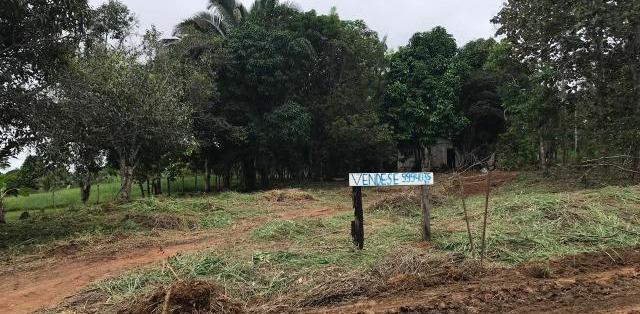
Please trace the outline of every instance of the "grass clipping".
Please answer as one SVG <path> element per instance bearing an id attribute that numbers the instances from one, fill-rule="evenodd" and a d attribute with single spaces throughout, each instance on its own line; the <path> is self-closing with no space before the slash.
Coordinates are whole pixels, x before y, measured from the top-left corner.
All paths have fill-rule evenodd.
<path id="1" fill-rule="evenodd" d="M 273 202 L 299 201 L 313 201 L 317 200 L 313 195 L 300 189 L 283 189 L 281 190 L 274 190 L 265 192 L 263 197 L 267 200 Z"/>
<path id="2" fill-rule="evenodd" d="M 420 215 L 420 208 L 421 204 L 420 193 L 420 189 L 412 189 L 400 192 L 381 199 L 373 203 L 369 208 L 369 210 L 376 212 L 397 214 L 403 216 L 413 216 Z M 429 202 L 433 205 L 437 205 L 441 203 L 441 198 L 433 193 L 429 195 Z"/>
<path id="3" fill-rule="evenodd" d="M 211 283 L 204 281 L 179 281 L 167 288 L 159 288 L 149 296 L 142 297 L 137 300 L 128 308 L 117 312 L 120 314 L 145 314 L 149 313 L 153 314 L 176 313 L 209 313 L 232 314 L 244 313 L 246 312 L 240 304 L 228 298 L 220 288 Z"/>

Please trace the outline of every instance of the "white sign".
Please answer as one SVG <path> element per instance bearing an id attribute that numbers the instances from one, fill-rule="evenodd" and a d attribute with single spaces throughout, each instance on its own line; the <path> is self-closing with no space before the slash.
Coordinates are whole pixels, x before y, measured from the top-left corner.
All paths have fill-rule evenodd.
<path id="1" fill-rule="evenodd" d="M 423 172 L 419 173 L 349 173 L 349 185 L 352 187 L 364 187 L 387 186 L 410 186 L 433 185 L 434 181 L 433 173 L 429 172 Z"/>

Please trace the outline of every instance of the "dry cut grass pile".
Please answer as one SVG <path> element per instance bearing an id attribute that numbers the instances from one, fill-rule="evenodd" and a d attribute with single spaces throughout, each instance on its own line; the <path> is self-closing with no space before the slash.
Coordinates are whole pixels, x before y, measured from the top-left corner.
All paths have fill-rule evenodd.
<path id="1" fill-rule="evenodd" d="M 272 190 L 264 193 L 263 196 L 266 200 L 273 202 L 301 201 L 315 201 L 318 199 L 310 193 L 299 189 L 281 189 L 279 190 Z"/>

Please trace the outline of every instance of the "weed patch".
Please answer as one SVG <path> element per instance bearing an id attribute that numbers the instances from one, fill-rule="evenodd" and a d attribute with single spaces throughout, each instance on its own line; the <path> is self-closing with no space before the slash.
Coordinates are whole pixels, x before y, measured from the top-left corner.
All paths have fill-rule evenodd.
<path id="1" fill-rule="evenodd" d="M 274 221 L 268 222 L 252 231 L 251 236 L 253 239 L 267 241 L 273 241 L 290 240 L 307 234 L 308 230 L 307 226 L 305 224 L 295 221 L 284 220 L 282 221 Z"/>

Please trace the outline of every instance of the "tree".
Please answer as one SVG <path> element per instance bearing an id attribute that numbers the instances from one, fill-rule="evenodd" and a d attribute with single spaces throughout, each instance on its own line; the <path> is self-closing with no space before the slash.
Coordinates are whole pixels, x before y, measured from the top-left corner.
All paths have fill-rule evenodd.
<path id="1" fill-rule="evenodd" d="M 177 66 L 161 54 L 147 56 L 147 61 L 143 63 L 139 61 L 141 57 L 138 51 L 131 52 L 120 49 L 115 50 L 99 47 L 88 51 L 74 62 L 72 69 L 61 80 L 55 101 L 49 104 L 50 117 L 59 128 L 65 123 L 69 123 L 66 128 L 74 130 L 82 130 L 83 134 L 75 137 L 76 143 L 109 151 L 117 161 L 120 171 L 121 181 L 120 200 L 129 201 L 134 172 L 145 154 L 154 154 L 158 158 L 182 146 L 188 140 L 190 132 L 190 107 L 182 99 L 184 89 L 182 77 Z"/>
<path id="2" fill-rule="evenodd" d="M 126 39 L 129 38 L 137 23 L 137 19 L 130 11 L 128 7 L 118 0 L 110 0 L 91 11 L 88 33 L 85 40 L 86 44 L 90 47 L 96 44 L 108 45 L 110 41 L 115 41 L 117 47 L 121 47 Z"/>
<path id="3" fill-rule="evenodd" d="M 225 177 L 225 186 L 229 186 L 231 171 L 241 170 L 244 189 L 251 190 L 257 188 L 257 176 L 262 186 L 268 186 L 270 177 L 296 179 L 330 177 L 343 174 L 348 169 L 362 169 L 387 164 L 393 142 L 380 139 L 392 139 L 389 128 L 381 122 L 377 111 L 380 106 L 384 85 L 382 74 L 385 68 L 385 44 L 361 21 L 349 22 L 340 20 L 335 11 L 328 15 L 317 15 L 315 11 L 301 12 L 288 4 L 270 0 L 255 1 L 249 11 L 231 1 L 214 5 L 217 11 L 213 13 L 199 14 L 200 20 L 190 19 L 176 27 L 178 40 L 171 43 L 196 62 L 196 68 L 205 69 L 214 85 L 194 115 L 194 133 L 201 151 L 196 155 L 204 166 L 206 175 L 214 168 Z M 364 135 L 365 130 L 377 130 L 379 136 L 362 136 L 359 145 L 343 145 L 344 141 L 353 138 L 352 131 Z M 355 156 L 359 153 L 368 156 L 345 162 L 344 155 Z M 209 53 L 223 58 L 209 58 Z M 216 48 L 216 42 L 222 43 L 222 48 Z"/>
<path id="4" fill-rule="evenodd" d="M 56 1 L 36 0 L 5 0 L 0 7 L 0 159 L 16 154 L 20 148 L 32 139 L 29 130 L 29 118 L 24 109 L 26 105 L 32 103 L 42 96 L 42 91 L 47 87 L 49 78 L 65 67 L 69 54 L 73 52 L 84 33 L 90 10 L 85 0 Z"/>
<path id="5" fill-rule="evenodd" d="M 580 1 L 545 1 L 515 0 L 507 2 L 493 22 L 499 25 L 498 33 L 505 36 L 512 48 L 515 59 L 522 61 L 543 86 L 552 90 L 556 97 L 553 120 L 557 121 L 562 132 L 554 136 L 560 140 L 560 146 L 565 147 L 566 138 L 573 136 L 575 143 L 573 147 L 575 153 L 584 156 L 601 156 L 605 154 L 631 154 L 636 167 L 640 167 L 640 145 L 636 140 L 640 126 L 640 62 L 640 6 L 634 1 L 597 2 L 584 0 Z M 556 140 L 551 140 L 551 147 L 558 144 Z M 577 135 L 581 133 L 586 134 L 579 139 Z"/>
<path id="6" fill-rule="evenodd" d="M 456 109 L 457 97 L 460 86 L 460 78 L 454 67 L 454 60 L 457 50 L 455 40 L 443 27 L 437 27 L 430 31 L 416 34 L 411 38 L 409 45 L 400 49 L 389 57 L 390 66 L 386 77 L 388 85 L 385 95 L 383 111 L 387 120 L 392 125 L 398 140 L 400 151 L 413 153 L 416 161 L 416 167 L 422 167 L 424 158 L 423 154 L 424 149 L 434 144 L 437 138 L 453 138 L 464 127 L 466 120 Z"/>
<path id="7" fill-rule="evenodd" d="M 489 157 L 495 152 L 495 146 L 499 135 L 506 131 L 504 112 L 502 105 L 502 100 L 498 92 L 499 80 L 496 74 L 489 71 L 485 68 L 486 63 L 492 52 L 496 43 L 493 39 L 479 39 L 468 43 L 460 49 L 455 61 L 457 70 L 460 74 L 462 84 L 459 96 L 457 109 L 466 117 L 469 123 L 456 138 L 456 143 L 463 153 L 466 164 L 471 164 Z"/>
<path id="8" fill-rule="evenodd" d="M 232 28 L 239 26 L 249 13 L 242 3 L 232 0 L 210 0 L 207 9 L 214 10 L 213 12 L 207 11 L 200 12 L 178 24 L 175 29 L 174 34 L 179 37 L 185 34 L 191 33 L 195 30 L 200 33 L 211 34 L 225 37 Z"/>

